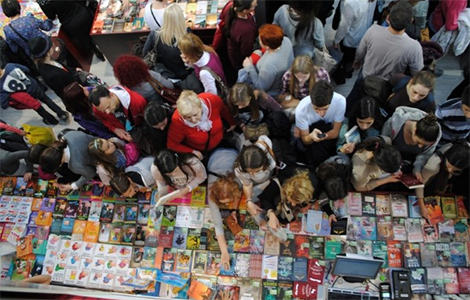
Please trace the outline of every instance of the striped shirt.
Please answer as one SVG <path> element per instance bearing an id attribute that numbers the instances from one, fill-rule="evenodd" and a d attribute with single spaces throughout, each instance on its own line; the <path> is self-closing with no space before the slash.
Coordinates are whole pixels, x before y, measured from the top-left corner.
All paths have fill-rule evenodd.
<path id="1" fill-rule="evenodd" d="M 436 116 L 439 120 L 441 126 L 442 132 L 442 137 L 439 144 L 444 144 L 449 142 L 455 138 L 462 138 L 464 139 L 468 137 L 470 133 L 470 119 L 467 119 L 464 114 L 462 108 L 462 102 L 460 98 L 448 100 L 438 106 L 436 110 Z"/>

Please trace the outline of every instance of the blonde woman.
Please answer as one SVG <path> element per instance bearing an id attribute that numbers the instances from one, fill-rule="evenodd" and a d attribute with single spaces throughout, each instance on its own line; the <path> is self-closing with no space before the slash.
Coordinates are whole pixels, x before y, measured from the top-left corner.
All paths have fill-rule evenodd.
<path id="1" fill-rule="evenodd" d="M 175 79 L 184 79 L 190 74 L 180 57 L 180 51 L 177 45 L 177 41 L 186 34 L 187 30 L 186 25 L 185 18 L 181 7 L 176 4 L 170 4 L 165 10 L 163 17 L 163 23 L 161 29 L 157 31 L 151 31 L 147 39 L 147 41 L 142 51 L 144 56 L 156 46 L 157 54 L 157 62 L 161 63 L 170 71 L 175 74 Z"/>
<path id="2" fill-rule="evenodd" d="M 202 40 L 197 35 L 190 33 L 188 33 L 178 40 L 178 47 L 181 52 L 181 59 L 185 64 L 194 68 L 196 75 L 203 85 L 205 93 L 210 93 L 217 95 L 217 91 L 216 80 L 212 73 L 216 74 L 227 84 L 223 70 L 222 64 L 218 56 L 212 47 L 203 44 Z"/>
<path id="3" fill-rule="evenodd" d="M 222 119 L 228 123 L 230 127 L 226 130 L 231 132 L 235 127 L 235 122 L 229 111 L 223 102 L 221 98 L 213 94 L 207 93 L 196 94 L 194 91 L 183 91 L 177 102 L 177 109 L 173 114 L 168 133 L 167 144 L 168 148 L 177 152 L 184 153 L 193 153 L 201 160 L 204 154 L 214 149 L 222 140 L 224 133 L 224 129 Z"/>

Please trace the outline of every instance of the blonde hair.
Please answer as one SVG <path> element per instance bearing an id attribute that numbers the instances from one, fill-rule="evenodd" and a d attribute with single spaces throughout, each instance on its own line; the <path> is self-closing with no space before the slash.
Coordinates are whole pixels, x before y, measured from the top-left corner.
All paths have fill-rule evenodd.
<path id="1" fill-rule="evenodd" d="M 160 37 L 164 45 L 173 46 L 175 41 L 177 41 L 186 34 L 186 23 L 183 11 L 181 7 L 174 3 L 166 7 L 163 18 L 163 24 L 160 30 Z"/>
<path id="2" fill-rule="evenodd" d="M 181 94 L 176 103 L 177 109 L 181 117 L 184 117 L 188 115 L 196 108 L 197 108 L 201 109 L 202 107 L 201 100 L 195 92 L 190 90 L 184 90 Z"/>
<path id="3" fill-rule="evenodd" d="M 308 202 L 313 198 L 314 188 L 309 177 L 309 170 L 303 170 L 296 173 L 296 174 L 285 181 L 282 186 L 282 194 L 283 192 L 282 198 L 286 200 L 288 196 L 289 197 L 296 202 L 300 204 Z"/>
<path id="4" fill-rule="evenodd" d="M 188 33 L 181 37 L 178 41 L 178 46 L 180 50 L 187 58 L 191 63 L 198 61 L 202 56 L 204 51 L 209 52 L 214 52 L 213 48 L 204 44 L 200 38 L 196 35 L 192 33 Z"/>
<path id="5" fill-rule="evenodd" d="M 307 55 L 298 55 L 294 60 L 290 70 L 291 72 L 291 76 L 289 84 L 289 87 L 291 94 L 297 96 L 298 91 L 299 87 L 298 85 L 298 81 L 295 75 L 297 73 L 310 74 L 308 86 L 310 92 L 311 91 L 316 81 L 314 61 Z"/>

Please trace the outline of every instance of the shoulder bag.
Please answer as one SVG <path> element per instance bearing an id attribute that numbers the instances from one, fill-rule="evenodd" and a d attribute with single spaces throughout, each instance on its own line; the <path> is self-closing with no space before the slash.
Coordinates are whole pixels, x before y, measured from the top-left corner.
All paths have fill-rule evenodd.
<path id="1" fill-rule="evenodd" d="M 329 53 L 325 45 L 322 50 L 318 49 L 319 48 L 314 47 L 314 54 L 315 52 L 314 59 L 314 64 L 321 67 L 325 68 L 329 73 L 334 69 L 337 64 L 337 62 Z"/>
<path id="2" fill-rule="evenodd" d="M 148 82 L 154 89 L 167 103 L 171 105 L 175 105 L 181 93 L 181 91 L 179 90 L 167 88 L 161 84 L 161 83 L 151 76 L 150 77 Z"/>
<path id="3" fill-rule="evenodd" d="M 205 66 L 201 68 L 201 70 L 205 70 L 209 72 L 215 80 L 217 91 L 218 96 L 224 100 L 225 103 L 229 93 L 229 89 L 224 82 L 220 76 L 214 72 L 211 68 Z"/>
<path id="4" fill-rule="evenodd" d="M 160 37 L 160 35 L 156 30 L 155 33 L 156 36 L 153 49 L 147 52 L 147 53 L 143 58 L 143 60 L 145 63 L 149 68 L 149 69 L 153 69 L 157 61 L 157 56 L 158 52 L 157 51 L 158 44 Z"/>

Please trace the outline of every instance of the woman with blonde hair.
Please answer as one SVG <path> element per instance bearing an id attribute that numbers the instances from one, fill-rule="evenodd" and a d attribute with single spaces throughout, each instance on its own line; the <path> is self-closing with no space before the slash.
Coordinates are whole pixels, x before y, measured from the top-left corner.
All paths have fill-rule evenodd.
<path id="1" fill-rule="evenodd" d="M 215 76 L 218 76 L 226 84 L 225 76 L 223 70 L 222 64 L 218 56 L 212 47 L 203 44 L 202 40 L 199 37 L 192 33 L 188 33 L 178 40 L 178 47 L 181 52 L 181 59 L 185 64 L 194 68 L 196 75 L 203 85 L 205 93 L 211 93 L 218 96 Z"/>
<path id="2" fill-rule="evenodd" d="M 280 98 L 281 104 L 284 109 L 295 108 L 302 99 L 308 96 L 313 87 L 318 80 L 324 80 L 330 83 L 330 78 L 328 73 L 324 68 L 315 66 L 312 58 L 307 55 L 300 55 L 295 58 L 290 69 L 283 74 L 281 86 L 281 94 Z"/>
<path id="3" fill-rule="evenodd" d="M 214 149 L 222 141 L 224 134 L 224 129 L 222 119 L 231 126 L 226 130 L 231 132 L 235 127 L 235 122 L 221 98 L 211 93 L 201 93 L 199 95 L 192 91 L 183 91 L 177 102 L 177 108 L 172 116 L 167 139 L 167 147 L 177 152 L 184 153 L 194 153 L 199 159 L 203 159 L 203 155 Z"/>
<path id="4" fill-rule="evenodd" d="M 180 51 L 177 45 L 178 40 L 185 35 L 187 31 L 185 18 L 181 7 L 176 4 L 172 4 L 165 8 L 163 19 L 163 23 L 161 29 L 157 31 L 151 31 L 148 37 L 142 52 L 143 56 L 144 56 L 151 50 L 155 48 L 157 51 L 157 62 L 163 64 L 170 72 L 174 73 L 176 79 L 184 80 L 190 73 L 180 58 Z"/>

